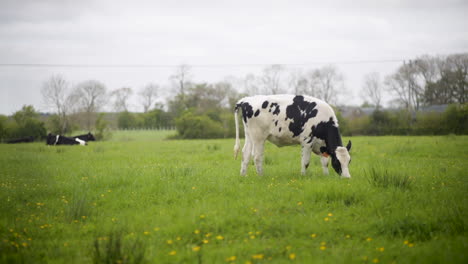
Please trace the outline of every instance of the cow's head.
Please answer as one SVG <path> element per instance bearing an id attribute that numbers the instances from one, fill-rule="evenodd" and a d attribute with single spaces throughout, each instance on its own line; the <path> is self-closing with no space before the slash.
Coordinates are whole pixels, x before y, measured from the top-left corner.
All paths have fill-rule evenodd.
<path id="1" fill-rule="evenodd" d="M 346 147 L 340 147 L 342 146 L 337 147 L 335 151 L 331 153 L 331 160 L 332 166 L 336 172 L 340 175 L 345 178 L 350 178 L 351 176 L 349 172 L 349 165 L 351 161 L 351 156 L 350 158 L 349 152 L 351 148 L 351 141 L 349 141 Z"/>
<path id="2" fill-rule="evenodd" d="M 93 134 L 92 135 L 90 131 L 87 135 L 87 141 L 95 141 L 95 138 Z"/>
<path id="3" fill-rule="evenodd" d="M 49 133 L 46 139 L 46 145 L 54 145 L 55 139 L 56 141 L 56 136 L 51 134 L 52 133 Z"/>

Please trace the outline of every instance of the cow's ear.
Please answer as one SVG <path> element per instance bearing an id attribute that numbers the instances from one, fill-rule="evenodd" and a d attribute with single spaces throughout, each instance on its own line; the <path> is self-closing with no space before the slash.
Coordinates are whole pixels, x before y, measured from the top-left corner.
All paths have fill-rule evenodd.
<path id="1" fill-rule="evenodd" d="M 350 140 L 349 141 L 346 147 L 348 151 L 349 152 L 351 148 L 352 144 Z"/>

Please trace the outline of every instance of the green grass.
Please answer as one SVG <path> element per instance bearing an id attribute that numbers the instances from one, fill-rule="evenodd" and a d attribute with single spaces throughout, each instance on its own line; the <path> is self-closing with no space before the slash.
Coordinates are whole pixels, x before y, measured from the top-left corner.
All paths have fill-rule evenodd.
<path id="1" fill-rule="evenodd" d="M 342 179 L 330 168 L 330 176 L 322 175 L 319 158 L 314 156 L 306 176 L 300 176 L 300 147 L 278 148 L 268 143 L 266 148 L 265 176 L 255 175 L 254 166 L 250 166 L 247 177 L 239 177 L 240 161 L 232 159 L 234 140 L 163 140 L 173 132 L 128 131 L 115 133 L 109 142 L 92 142 L 87 146 L 63 146 L 47 147 L 44 143 L 0 145 L 0 263 L 247 263 L 273 262 L 281 263 L 467 263 L 468 180 L 467 176 L 468 136 L 412 137 L 353 137 L 351 180 Z"/>

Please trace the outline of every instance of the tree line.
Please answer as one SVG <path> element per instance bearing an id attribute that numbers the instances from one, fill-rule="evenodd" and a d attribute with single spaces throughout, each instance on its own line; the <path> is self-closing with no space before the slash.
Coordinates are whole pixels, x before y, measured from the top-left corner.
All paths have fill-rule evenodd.
<path id="1" fill-rule="evenodd" d="M 122 129 L 176 127 L 179 138 L 197 138 L 232 137 L 234 132 L 232 112 L 235 102 L 243 96 L 261 94 L 278 94 L 283 93 L 306 94 L 322 99 L 333 105 L 338 105 L 347 98 L 339 97 L 347 94 L 343 75 L 335 65 L 327 65 L 310 70 L 289 69 L 283 65 L 271 65 L 266 67 L 258 74 L 247 74 L 244 78 L 227 77 L 222 81 L 214 83 L 198 83 L 193 81 L 192 68 L 188 65 L 179 65 L 168 79 L 170 83 L 169 89 L 163 89 L 161 84 L 147 83 L 136 92 L 130 87 L 123 87 L 110 91 L 105 84 L 97 80 L 85 80 L 73 86 L 61 75 L 54 75 L 44 82 L 41 88 L 43 101 L 52 114 L 43 121 L 47 131 L 60 134 L 68 134 L 75 130 L 91 130 L 99 128 L 102 135 L 109 124 L 109 115 L 117 116 L 111 122 L 114 127 Z M 395 126 L 394 118 L 401 123 L 404 118 L 403 114 L 393 117 L 394 113 L 382 110 L 382 102 L 385 93 L 389 93 L 393 99 L 391 103 L 409 115 L 409 127 L 426 118 L 419 111 L 422 107 L 437 104 L 455 104 L 463 106 L 467 104 L 468 60 L 468 53 L 434 56 L 424 55 L 402 63 L 393 73 L 381 78 L 379 73 L 372 72 L 364 76 L 360 92 L 360 96 L 365 100 L 365 106 L 373 106 L 377 111 L 367 119 L 343 120 L 342 123 L 355 124 L 367 123 L 367 126 L 348 128 L 351 134 L 381 134 L 396 133 L 392 130 L 382 129 L 376 132 L 374 128 L 384 123 L 389 126 Z M 137 96 L 142 112 L 130 112 L 130 98 Z M 18 128 L 22 121 L 15 114 L 9 118 L 1 117 L 2 123 L 16 122 Z M 20 112 L 33 116 L 34 109 L 30 106 L 25 106 Z M 161 95 L 168 90 L 172 91 L 166 99 Z M 112 113 L 104 114 L 110 108 Z"/>

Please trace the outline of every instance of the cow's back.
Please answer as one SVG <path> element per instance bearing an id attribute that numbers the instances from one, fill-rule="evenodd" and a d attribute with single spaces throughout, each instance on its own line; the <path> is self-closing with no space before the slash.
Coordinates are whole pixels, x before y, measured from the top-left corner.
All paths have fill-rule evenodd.
<path id="1" fill-rule="evenodd" d="M 321 122 L 327 122 L 332 118 L 337 124 L 335 115 L 332 108 L 328 104 L 321 100 L 310 96 L 286 95 L 256 95 L 258 96 L 246 97 L 238 101 L 237 107 L 241 107 L 242 111 L 244 124 L 246 127 L 246 132 L 253 136 L 264 137 L 279 146 L 298 144 L 312 136 L 311 129 Z"/>

